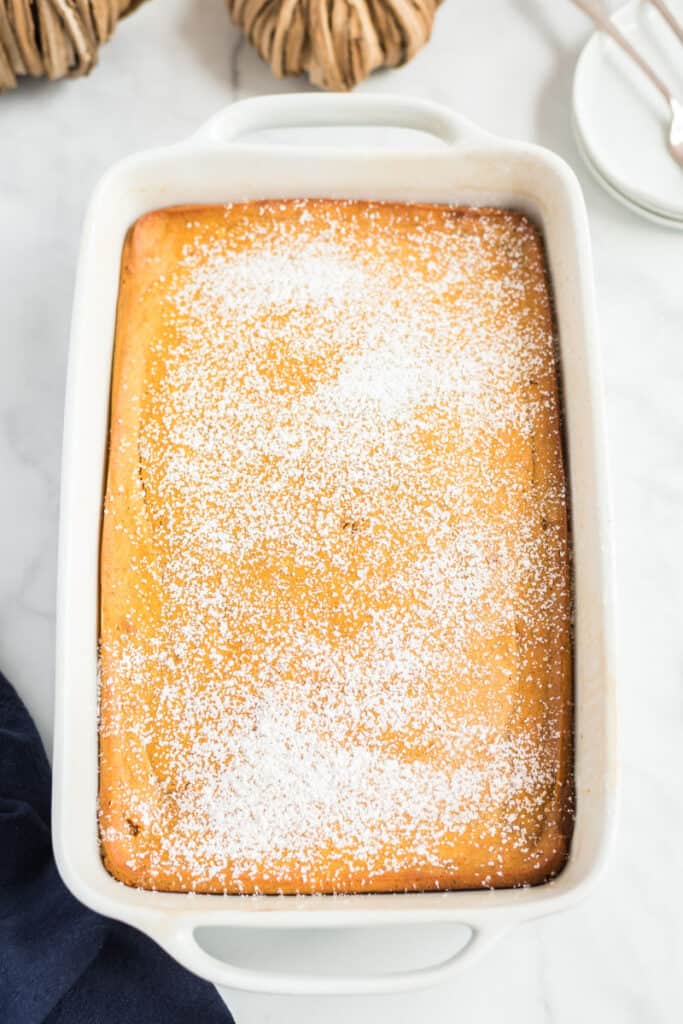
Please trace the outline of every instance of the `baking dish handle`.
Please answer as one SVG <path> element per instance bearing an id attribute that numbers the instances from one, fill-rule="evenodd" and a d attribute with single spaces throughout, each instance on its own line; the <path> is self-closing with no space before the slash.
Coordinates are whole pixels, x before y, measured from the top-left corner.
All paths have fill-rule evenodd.
<path id="1" fill-rule="evenodd" d="M 192 141 L 227 144 L 246 134 L 265 130 L 310 127 L 325 127 L 358 126 L 409 129 L 433 135 L 449 145 L 487 141 L 493 137 L 466 119 L 444 106 L 417 98 L 389 95 L 294 94 L 254 97 L 237 102 L 215 114 L 194 135 Z"/>
<path id="2" fill-rule="evenodd" d="M 219 987 L 262 993 L 285 995 L 353 995 L 382 994 L 421 988 L 450 979 L 482 956 L 508 930 L 503 926 L 477 926 L 465 924 L 472 932 L 463 947 L 443 962 L 411 970 L 380 973 L 373 975 L 348 975 L 330 976 L 273 971 L 261 971 L 232 964 L 214 956 L 201 947 L 195 935 L 196 924 L 185 922 L 168 930 L 160 928 L 146 929 L 167 952 L 191 972 Z"/>

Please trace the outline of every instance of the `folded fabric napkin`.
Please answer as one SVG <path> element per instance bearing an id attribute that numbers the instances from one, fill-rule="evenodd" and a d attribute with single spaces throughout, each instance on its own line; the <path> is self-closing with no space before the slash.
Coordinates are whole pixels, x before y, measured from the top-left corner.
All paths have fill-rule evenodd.
<path id="1" fill-rule="evenodd" d="M 230 1024 L 232 1017 L 214 988 L 182 969 L 152 941 L 128 926 L 104 918 L 81 905 L 64 886 L 55 867 L 50 838 L 50 770 L 41 740 L 29 714 L 12 687 L 0 672 L 0 1021 L 4 1024 L 170 1024 Z"/>

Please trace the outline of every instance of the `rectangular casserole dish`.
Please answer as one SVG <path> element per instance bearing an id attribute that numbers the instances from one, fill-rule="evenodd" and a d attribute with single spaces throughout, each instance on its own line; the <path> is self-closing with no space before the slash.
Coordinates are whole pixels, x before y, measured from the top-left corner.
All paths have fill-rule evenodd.
<path id="1" fill-rule="evenodd" d="M 189 969 L 219 985 L 279 993 L 347 993 L 393 991 L 427 984 L 463 968 L 514 924 L 567 906 L 582 894 L 604 864 L 613 832 L 616 806 L 615 698 L 612 629 L 612 573 L 603 435 L 603 416 L 587 222 L 579 186 L 571 170 L 556 156 L 537 147 L 495 139 L 446 109 L 425 102 L 394 97 L 301 95 L 248 100 L 221 111 L 187 142 L 127 159 L 108 172 L 95 192 L 85 223 L 72 324 L 64 441 L 59 570 L 56 709 L 53 808 L 55 853 L 62 877 L 76 896 L 93 909 L 142 929 Z M 143 213 L 166 205 L 284 197 L 338 197 L 512 207 L 530 215 L 543 231 L 557 314 L 573 543 L 575 610 L 575 737 L 576 825 L 568 865 L 554 882 L 531 889 L 389 895 L 246 897 L 160 893 L 130 889 L 113 880 L 101 862 L 97 825 L 97 705 L 98 569 L 102 497 L 106 461 L 111 361 L 122 246 L 128 226 Z M 198 927 L 311 928 L 450 921 L 469 927 L 470 941 L 446 962 L 414 971 L 362 977 L 322 977 L 257 971 L 224 963 L 203 950 L 193 934 Z M 239 136 L 269 128 L 344 125 L 411 128 L 437 135 L 444 147 L 430 151 L 287 146 L 270 151 Z"/>

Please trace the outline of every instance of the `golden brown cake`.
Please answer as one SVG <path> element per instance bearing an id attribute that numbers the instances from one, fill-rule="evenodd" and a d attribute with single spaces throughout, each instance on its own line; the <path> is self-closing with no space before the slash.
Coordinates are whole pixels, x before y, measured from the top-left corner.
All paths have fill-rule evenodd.
<path id="1" fill-rule="evenodd" d="M 172 891 L 293 893 L 425 890 L 536 884 L 558 872 L 567 857 L 572 821 L 572 704 L 569 553 L 552 312 L 542 241 L 526 217 L 506 210 L 335 200 L 293 200 L 159 210 L 140 218 L 128 235 L 123 256 L 115 344 L 110 445 L 101 552 L 100 828 L 104 863 L 115 877 L 134 886 Z"/>

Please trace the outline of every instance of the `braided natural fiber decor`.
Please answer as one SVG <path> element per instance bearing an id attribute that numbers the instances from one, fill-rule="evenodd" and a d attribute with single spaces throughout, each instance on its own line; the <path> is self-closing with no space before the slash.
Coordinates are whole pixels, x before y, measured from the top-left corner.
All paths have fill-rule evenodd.
<path id="1" fill-rule="evenodd" d="M 0 0 L 0 92 L 15 87 L 19 78 L 26 75 L 54 79 L 87 74 L 96 63 L 99 46 L 110 38 L 119 19 L 137 7 L 143 0 Z"/>
<path id="2" fill-rule="evenodd" d="M 409 61 L 429 38 L 436 10 L 442 0 L 225 0 L 234 20 L 242 28 L 263 59 L 269 63 L 277 77 L 307 73 L 312 83 L 328 90 L 347 92 L 381 66 L 394 67 Z"/>

